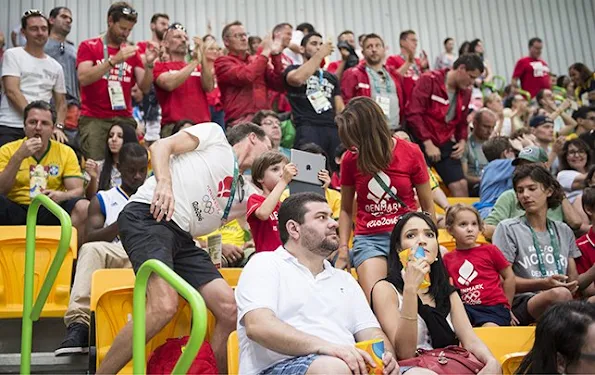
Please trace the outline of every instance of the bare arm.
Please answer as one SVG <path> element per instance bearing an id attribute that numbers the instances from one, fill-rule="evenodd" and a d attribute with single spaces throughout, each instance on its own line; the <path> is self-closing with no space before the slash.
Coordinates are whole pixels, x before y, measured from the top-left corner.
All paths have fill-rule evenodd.
<path id="1" fill-rule="evenodd" d="M 63 183 L 66 190 L 67 195 L 66 199 L 70 199 L 78 197 L 84 197 L 84 188 L 83 179 L 78 177 L 67 177 L 69 178 L 64 178 Z"/>
<path id="2" fill-rule="evenodd" d="M 344 110 L 345 106 L 343 99 L 341 96 L 336 96 L 334 97 L 335 105 L 335 113 L 338 114 L 342 112 Z"/>
<path id="3" fill-rule="evenodd" d="M 268 219 L 275 209 L 280 199 L 283 192 L 286 188 L 293 175 L 291 175 L 288 182 L 283 178 L 281 178 L 274 188 L 266 198 L 262 204 L 254 213 L 259 220 L 264 221 Z M 295 165 L 289 163 L 286 167 L 293 165 L 293 169 L 297 172 Z M 285 171 L 283 176 L 285 177 Z"/>
<path id="4" fill-rule="evenodd" d="M 503 285 L 504 292 L 508 300 L 510 306 L 512 306 L 513 300 L 515 293 L 516 284 L 515 283 L 515 276 L 511 266 L 509 266 L 500 271 L 500 275 L 502 276 L 503 280 Z"/>
<path id="5" fill-rule="evenodd" d="M 109 63 L 110 59 L 106 59 L 101 63 L 94 66 L 92 61 L 86 61 L 82 62 L 78 65 L 77 72 L 78 77 L 81 87 L 87 86 L 92 84 L 96 82 L 109 72 L 112 67 Z"/>
<path id="6" fill-rule="evenodd" d="M 528 279 L 517 276 L 515 276 L 515 280 L 516 290 L 517 293 L 529 292 L 533 292 L 550 289 L 546 284 L 547 279 L 537 278 L 539 279 Z"/>
<path id="7" fill-rule="evenodd" d="M 469 170 L 468 165 L 466 162 L 462 162 L 461 164 L 464 175 L 468 182 L 469 182 L 470 186 L 480 183 L 481 180 L 480 177 L 474 176 L 469 173 Z"/>
<path id="8" fill-rule="evenodd" d="M 104 228 L 105 221 L 105 217 L 101 211 L 99 200 L 96 195 L 91 201 L 88 210 L 88 215 L 86 225 L 86 236 L 87 242 L 103 241 L 110 242 L 114 240 L 118 234 L 117 221 Z"/>
<path id="9" fill-rule="evenodd" d="M 59 124 L 64 124 L 65 118 L 66 118 L 67 106 L 65 96 L 65 94 L 53 92 L 53 97 L 55 105 L 56 111 L 56 122 Z"/>
<path id="10" fill-rule="evenodd" d="M 564 222 L 569 225 L 571 229 L 575 231 L 579 229 L 582 224 L 582 220 L 580 216 L 573 207 L 572 205 L 566 197 L 562 201 L 562 209 L 564 218 Z"/>
<path id="11" fill-rule="evenodd" d="M 353 202 L 355 194 L 355 186 L 347 186 L 343 185 L 345 186 L 341 186 L 341 210 L 339 220 L 339 235 L 341 247 L 347 246 L 351 234 L 353 218 Z"/>
<path id="12" fill-rule="evenodd" d="M 28 103 L 26 99 L 22 93 L 20 89 L 20 78 L 15 76 L 4 76 L 2 78 L 4 90 L 7 97 L 10 102 L 20 114 L 24 114 L 24 110 Z"/>
<path id="13" fill-rule="evenodd" d="M 215 87 L 214 64 L 214 62 L 209 60 L 204 52 L 202 53 L 201 72 L 201 83 L 202 87 L 205 92 L 211 92 Z"/>
<path id="14" fill-rule="evenodd" d="M 388 338 L 382 330 L 378 328 L 368 328 L 357 332 L 354 335 L 356 342 L 366 341 L 380 338 L 384 341 L 385 345 L 385 351 L 395 354 L 393 346 Z"/>
<path id="15" fill-rule="evenodd" d="M 195 69 L 199 65 L 197 60 L 193 60 L 184 67 L 184 68 L 176 72 L 166 72 L 159 75 L 155 82 L 159 87 L 167 91 L 172 91 L 182 85 Z M 204 76 L 204 70 L 201 73 L 201 81 Z"/>
<path id="16" fill-rule="evenodd" d="M 592 265 L 590 269 L 584 273 L 580 275 L 578 275 L 579 289 L 584 291 L 585 290 L 592 286 L 594 281 L 595 281 L 595 264 L 593 265 Z"/>
<path id="17" fill-rule="evenodd" d="M 0 195 L 7 195 L 12 188 L 15 182 L 16 175 L 19 169 L 21 164 L 25 157 L 17 151 L 9 160 L 4 169 L 0 173 Z"/>
<path id="18" fill-rule="evenodd" d="M 320 65 L 324 58 L 332 53 L 333 47 L 332 43 L 328 42 L 322 46 L 316 54 L 305 63 L 298 68 L 291 71 L 287 74 L 286 79 L 287 83 L 292 86 L 298 87 L 304 84 L 308 78 L 314 74 L 319 68 L 320 70 Z"/>

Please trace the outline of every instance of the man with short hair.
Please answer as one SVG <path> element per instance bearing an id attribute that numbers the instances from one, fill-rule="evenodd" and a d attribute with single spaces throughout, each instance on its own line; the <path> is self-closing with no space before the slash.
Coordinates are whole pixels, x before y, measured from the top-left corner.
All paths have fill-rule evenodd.
<path id="1" fill-rule="evenodd" d="M 367 353 L 356 348 L 354 343 L 374 339 L 383 339 L 386 350 L 383 355 L 384 374 L 398 374 L 399 370 L 390 342 L 382 331 L 364 296 L 363 291 L 350 274 L 335 268 L 325 259 L 338 248 L 337 223 L 332 217 L 332 212 L 324 197 L 314 193 L 303 193 L 288 196 L 279 209 L 279 229 L 282 245 L 275 251 L 256 254 L 244 268 L 235 295 L 238 307 L 238 335 L 240 351 L 240 373 L 251 374 L 307 374 L 367 373 L 365 365 L 373 363 Z"/>
<path id="2" fill-rule="evenodd" d="M 334 120 L 336 113 L 342 112 L 344 104 L 340 94 L 340 86 L 337 77 L 330 73 L 321 69 L 320 65 L 324 58 L 332 53 L 333 49 L 332 42 L 323 42 L 322 36 L 314 31 L 303 38 L 301 48 L 304 60 L 304 65 L 293 65 L 287 68 L 284 74 L 288 100 L 291 105 L 293 122 L 296 128 L 295 147 L 299 148 L 301 145 L 312 142 L 318 144 L 328 155 L 332 155 L 336 149 L 341 143 L 338 134 L 338 129 Z"/>
<path id="3" fill-rule="evenodd" d="M 533 117 L 529 122 L 532 134 L 535 136 L 538 146 L 544 150 L 548 156 L 550 168 L 552 167 L 557 158 L 559 150 L 555 149 L 563 146 L 563 139 L 553 144 L 554 140 L 554 123 L 552 119 L 546 116 L 539 115 Z"/>
<path id="4" fill-rule="evenodd" d="M 189 64 L 185 62 L 187 51 L 187 35 L 185 27 L 179 23 L 174 23 L 167 31 L 164 37 L 163 46 L 170 59 L 165 62 L 159 62 L 155 63 L 154 75 L 157 97 L 162 110 L 161 131 L 161 138 L 170 137 L 174 125 L 179 121 L 189 119 L 195 124 L 209 122 L 211 117 L 207 101 L 206 93 L 212 91 L 215 85 L 213 74 L 213 63 L 207 59 L 202 46 L 196 46 Z"/>
<path id="5" fill-rule="evenodd" d="M 218 86 L 221 92 L 221 99 L 225 115 L 226 126 L 231 127 L 240 122 L 247 121 L 260 109 L 270 109 L 267 93 L 267 89 L 275 89 L 279 91 L 283 91 L 282 75 L 283 71 L 282 54 L 282 42 L 279 38 L 274 40 L 269 36 L 263 39 L 261 53 L 254 56 L 248 55 L 248 38 L 243 23 L 236 21 L 225 26 L 222 32 L 222 38 L 229 55 L 219 57 L 215 62 L 215 68 Z M 269 64 L 270 59 L 272 63 L 272 68 Z"/>
<path id="6" fill-rule="evenodd" d="M 471 88 L 476 78 L 480 76 L 484 70 L 483 62 L 479 56 L 473 54 L 460 56 L 453 65 L 453 69 L 446 69 L 434 71 L 423 74 L 417 83 L 407 107 L 407 117 L 408 125 L 420 144 L 425 154 L 428 164 L 434 167 L 454 197 L 468 197 L 468 188 L 462 168 L 460 160 L 464 152 L 468 131 L 467 116 L 471 93 Z"/>
<path id="7" fill-rule="evenodd" d="M 49 15 L 49 24 L 51 25 L 49 37 L 44 49 L 45 53 L 55 59 L 63 67 L 66 91 L 66 98 L 67 110 L 64 121 L 64 132 L 68 138 L 68 144 L 78 147 L 78 120 L 80 116 L 80 92 L 76 66 L 76 49 L 73 43 L 66 39 L 71 30 L 73 20 L 71 10 L 63 6 L 52 8 Z"/>
<path id="8" fill-rule="evenodd" d="M 65 314 L 64 321 L 67 328 L 67 333 L 59 348 L 54 352 L 56 356 L 69 355 L 88 352 L 89 339 L 91 282 L 93 273 L 97 270 L 109 268 L 131 268 L 131 263 L 120 241 L 117 220 L 119 214 L 127 203 L 130 196 L 134 194 L 143 183 L 147 175 L 148 154 L 145 148 L 137 143 L 128 143 L 123 145 L 119 155 L 118 169 L 121 175 L 122 184 L 105 191 L 99 191 L 89 204 L 86 228 L 86 242 L 79 250 L 76 265 L 76 270 L 68 308 Z"/>
<path id="9" fill-rule="evenodd" d="M 287 98 L 284 90 L 282 91 L 268 90 L 268 95 L 270 104 L 270 108 L 279 113 L 291 112 L 291 107 Z M 281 43 L 281 47 L 284 52 L 290 44 L 292 36 L 293 26 L 290 24 L 285 22 L 276 25 L 272 31 L 273 40 L 279 40 Z M 283 71 L 293 63 L 292 59 L 287 56 L 287 55 L 282 51 L 281 56 Z M 269 68 L 274 69 L 272 62 L 269 62 Z"/>
<path id="10" fill-rule="evenodd" d="M 292 60 L 292 64 L 299 65 L 303 64 L 303 58 L 300 51 L 301 41 L 303 37 L 311 33 L 316 31 L 313 25 L 309 23 L 305 22 L 298 25 L 293 33 L 289 46 L 282 52 Z"/>
<path id="11" fill-rule="evenodd" d="M 220 126 L 211 122 L 184 128 L 172 136 L 159 140 L 151 146 L 151 160 L 154 172 L 131 198 L 119 216 L 117 223 L 122 243 L 136 272 L 143 263 L 150 259 L 158 259 L 171 268 L 193 287 L 199 291 L 217 321 L 210 341 L 217 361 L 218 368 L 223 374 L 227 371 L 226 352 L 227 337 L 236 327 L 236 306 L 232 289 L 222 278 L 206 251 L 197 247 L 193 238 L 211 233 L 226 222 L 246 215 L 246 199 L 256 190 L 248 184 L 244 184 L 242 173 L 251 166 L 255 158 L 272 147 L 262 128 L 250 123 L 239 124 L 227 131 L 227 140 Z M 149 341 L 172 319 L 178 309 L 178 293 L 161 278 L 153 276 L 148 280 L 146 318 L 146 336 Z M 132 357 L 132 322 L 129 322 L 116 337 L 97 373 L 116 374 Z"/>
<path id="12" fill-rule="evenodd" d="M 595 106 L 583 106 L 573 113 L 572 117 L 576 121 L 577 125 L 575 129 L 575 133 L 584 141 L 588 144 L 593 152 L 595 152 Z"/>
<path id="13" fill-rule="evenodd" d="M 469 187 L 469 196 L 475 197 L 479 196 L 479 187 L 484 168 L 487 166 L 488 162 L 482 149 L 483 144 L 490 138 L 498 120 L 496 114 L 487 108 L 482 108 L 475 114 L 473 122 L 473 131 L 469 135 L 468 140 L 465 145 L 465 150 L 461 158 L 462 168 Z"/>
<path id="14" fill-rule="evenodd" d="M 341 56 L 341 60 L 330 62 L 326 69 L 329 72 L 335 74 L 341 82 L 343 74 L 346 70 L 356 66 L 359 62 L 359 58 L 356 52 L 356 46 L 357 48 L 354 32 L 350 30 L 342 31 L 337 38 L 337 47 L 339 50 Z"/>
<path id="15" fill-rule="evenodd" d="M 518 80 L 520 80 L 520 87 L 524 90 L 529 92 L 532 98 L 536 96 L 539 91 L 543 89 L 551 89 L 551 81 L 549 75 L 550 70 L 547 63 L 541 59 L 543 44 L 542 39 L 535 37 L 530 39 L 528 44 L 529 50 L 529 55 L 518 60 L 514 68 L 512 79 L 513 84 L 516 85 Z"/>
<path id="16" fill-rule="evenodd" d="M 83 178 L 79 164 L 74 151 L 69 147 L 51 139 L 55 123 L 54 112 L 49 103 L 42 101 L 33 101 L 24 108 L 24 126 L 25 138 L 5 144 L 0 149 L 0 225 L 25 225 L 28 208 L 33 198 L 39 194 L 44 194 L 57 203 L 70 215 L 73 225 L 77 230 L 79 245 L 82 241 L 89 202 L 83 198 Z M 37 225 L 60 225 L 59 219 L 43 206 L 38 211 Z"/>
<path id="17" fill-rule="evenodd" d="M 149 92 L 153 77 L 153 63 L 157 57 L 157 47 L 151 42 L 146 51 L 146 62 L 143 67 L 140 55 L 135 46 L 127 44 L 127 39 L 137 21 L 137 12 L 127 2 L 116 2 L 111 5 L 107 13 L 107 19 L 108 29 L 104 35 L 86 40 L 81 43 L 78 50 L 77 61 L 78 76 L 81 87 L 81 116 L 79 120 L 79 129 L 81 150 L 86 157 L 95 160 L 103 160 L 105 156 L 105 142 L 109 129 L 113 123 L 136 128 L 137 124 L 132 115 L 131 90 L 137 82 L 140 89 L 145 93 Z"/>
<path id="18" fill-rule="evenodd" d="M 389 56 L 386 61 L 386 65 L 388 69 L 396 69 L 399 74 L 403 76 L 404 84 L 404 93 L 408 101 L 411 96 L 414 87 L 423 73 L 429 70 L 429 66 L 426 54 L 423 50 L 420 58 L 415 57 L 418 44 L 418 39 L 414 30 L 405 30 L 399 35 L 400 53 L 401 54 Z"/>
<path id="19" fill-rule="evenodd" d="M 353 98 L 359 96 L 363 96 L 370 97 L 378 103 L 385 114 L 390 128 L 394 130 L 398 129 L 404 120 L 404 111 L 406 105 L 402 87 L 403 83 L 402 76 L 397 73 L 395 69 L 387 69 L 384 63 L 386 48 L 383 40 L 379 35 L 371 33 L 365 36 L 362 43 L 365 64 L 360 64 L 344 72 L 341 82 L 341 87 L 343 100 L 347 103 Z"/>
<path id="20" fill-rule="evenodd" d="M 23 122 L 23 112 L 28 103 L 38 100 L 49 102 L 53 99 L 57 114 L 57 122 L 53 134 L 59 142 L 66 142 L 66 137 L 62 131 L 66 112 L 66 105 L 65 96 L 66 92 L 63 69 L 58 62 L 44 52 L 44 47 L 48 39 L 49 31 L 49 21 L 40 11 L 34 9 L 24 12 L 21 21 L 21 30 L 27 39 L 25 46 L 12 48 L 6 51 L 3 56 L 2 75 L 2 97 L 0 101 L 0 146 L 24 137 Z"/>
<path id="21" fill-rule="evenodd" d="M 164 13 L 155 13 L 151 18 L 150 23 L 151 35 L 152 33 L 151 40 L 152 44 L 161 47 L 164 40 L 164 37 L 168 29 L 169 25 L 169 16 Z M 144 64 L 145 61 L 145 55 L 147 47 L 149 41 L 141 41 L 136 43 L 139 52 Z"/>

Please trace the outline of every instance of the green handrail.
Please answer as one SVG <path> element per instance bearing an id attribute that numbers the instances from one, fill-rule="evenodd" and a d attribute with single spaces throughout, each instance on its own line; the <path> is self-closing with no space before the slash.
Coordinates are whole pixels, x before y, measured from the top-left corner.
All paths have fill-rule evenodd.
<path id="1" fill-rule="evenodd" d="M 149 276 L 154 272 L 168 283 L 184 298 L 188 301 L 192 312 L 192 325 L 189 339 L 186 347 L 173 370 L 172 374 L 184 374 L 188 371 L 202 344 L 206 333 L 207 323 L 207 311 L 205 303 L 198 291 L 185 281 L 171 269 L 161 262 L 154 258 L 143 263 L 137 272 L 133 295 L 133 374 L 142 374 L 146 372 L 145 350 L 146 342 L 146 292 Z"/>
<path id="2" fill-rule="evenodd" d="M 27 212 L 26 227 L 26 242 L 23 309 L 21 343 L 21 361 L 20 374 L 30 374 L 32 342 L 32 335 L 33 321 L 37 321 L 46 302 L 49 294 L 69 248 L 71 239 L 72 229 L 71 221 L 70 217 L 60 206 L 45 195 L 39 194 L 32 201 Z M 61 235 L 56 255 L 52 262 L 47 275 L 40 289 L 35 305 L 33 305 L 34 272 L 35 254 L 36 226 L 37 214 L 41 204 L 59 219 L 61 226 Z"/>

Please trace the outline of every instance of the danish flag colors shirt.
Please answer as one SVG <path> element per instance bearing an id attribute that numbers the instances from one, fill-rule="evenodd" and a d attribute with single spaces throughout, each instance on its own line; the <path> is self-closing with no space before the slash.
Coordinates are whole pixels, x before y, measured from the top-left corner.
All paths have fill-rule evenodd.
<path id="1" fill-rule="evenodd" d="M 210 122 L 196 125 L 182 130 L 199 139 L 199 146 L 194 150 L 183 154 L 172 156 L 170 160 L 170 168 L 172 183 L 173 195 L 175 199 L 175 210 L 172 219 L 181 229 L 188 232 L 194 237 L 209 234 L 221 226 L 221 219 L 231 193 L 231 189 L 234 173 L 234 153 L 225 136 L 222 129 L 218 124 Z M 234 202 L 228 217 L 228 222 L 246 214 L 246 199 L 239 200 L 240 196 L 249 196 L 257 191 L 249 183 L 244 183 L 244 194 L 239 192 L 240 186 L 236 185 L 237 190 L 234 196 Z M 150 176 L 130 199 L 131 202 L 150 204 L 152 200 L 156 185 L 155 176 Z"/>
<path id="2" fill-rule="evenodd" d="M 455 250 L 444 255 L 443 260 L 449 275 L 452 279 L 454 286 L 460 290 L 463 303 L 470 305 L 478 305 L 487 306 L 504 305 L 510 309 L 508 301 L 500 282 L 500 271 L 504 269 L 510 265 L 502 253 L 496 246 L 489 244 L 484 244 L 468 250 Z"/>
<path id="3" fill-rule="evenodd" d="M 255 214 L 256 210 L 264 203 L 266 197 L 259 194 L 252 194 L 248 199 L 247 208 L 247 219 L 254 241 L 256 252 L 273 251 L 282 246 L 278 228 L 278 211 L 280 206 L 280 202 L 278 202 L 275 208 L 267 220 L 263 221 L 258 218 Z"/>
<path id="4" fill-rule="evenodd" d="M 355 235 L 365 235 L 390 232 L 400 216 L 409 211 L 417 209 L 413 190 L 414 186 L 428 182 L 429 178 L 425 161 L 422 152 L 417 145 L 404 140 L 393 138 L 396 144 L 393 150 L 393 159 L 387 168 L 378 174 L 388 188 L 405 203 L 407 207 L 402 206 L 387 193 L 372 175 L 365 175 L 357 169 L 357 153 L 350 151 L 345 152 L 341 167 L 341 186 L 354 186 L 357 197 L 357 207 Z"/>
<path id="5" fill-rule="evenodd" d="M 108 78 L 104 76 L 92 84 L 85 86 L 81 86 L 81 115 L 95 118 L 128 117 L 132 117 L 131 90 L 136 83 L 135 68 L 144 68 L 140 55 L 137 50 L 137 53 L 124 62 L 110 69 Z M 84 40 L 78 47 L 76 64 L 78 69 L 79 64 L 86 61 L 92 61 L 94 67 L 104 62 L 104 50 L 103 39 L 100 37 Z M 126 104 L 126 110 L 113 110 L 108 91 L 108 81 L 120 81 L 122 88 Z M 115 56 L 119 50 L 108 46 L 108 56 Z M 119 71 L 122 67 L 122 77 L 119 77 Z"/>
<path id="6" fill-rule="evenodd" d="M 519 78 L 521 82 L 521 88 L 527 91 L 531 94 L 531 97 L 535 97 L 541 89 L 551 89 L 551 81 L 549 75 L 550 70 L 546 62 L 540 59 L 534 59 L 530 57 L 525 57 L 518 60 L 513 71 L 513 79 Z"/>

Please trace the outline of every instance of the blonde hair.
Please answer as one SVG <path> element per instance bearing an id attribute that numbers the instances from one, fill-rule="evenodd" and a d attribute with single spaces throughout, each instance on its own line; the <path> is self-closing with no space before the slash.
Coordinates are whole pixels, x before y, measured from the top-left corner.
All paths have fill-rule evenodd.
<path id="1" fill-rule="evenodd" d="M 468 211 L 474 214 L 477 218 L 478 224 L 480 231 L 483 230 L 483 221 L 478 211 L 475 207 L 468 205 L 458 203 L 452 206 L 451 206 L 446 210 L 445 219 L 445 226 L 449 231 L 454 224 L 456 218 L 459 213 L 464 211 Z"/>

